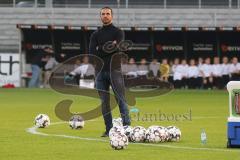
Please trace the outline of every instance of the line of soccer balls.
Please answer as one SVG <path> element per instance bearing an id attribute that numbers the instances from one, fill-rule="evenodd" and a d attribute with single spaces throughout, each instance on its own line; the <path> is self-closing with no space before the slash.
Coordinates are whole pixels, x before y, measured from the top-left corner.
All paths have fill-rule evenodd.
<path id="1" fill-rule="evenodd" d="M 142 142 L 155 143 L 166 142 L 175 141 L 179 141 L 181 137 L 181 132 L 179 128 L 174 126 L 170 126 L 166 127 L 160 126 L 155 125 L 151 126 L 147 129 L 141 126 L 132 127 L 130 126 L 123 126 L 122 123 L 122 119 L 120 118 L 116 118 L 118 119 L 113 119 L 113 126 L 110 130 L 109 132 L 110 144 L 112 148 L 118 150 L 127 148 L 128 142 Z"/>
<path id="2" fill-rule="evenodd" d="M 160 126 L 155 125 L 151 126 L 147 129 L 141 126 L 132 127 L 130 126 L 123 126 L 121 118 L 115 118 L 117 119 L 113 119 L 113 126 L 110 130 L 109 133 L 110 144 L 112 148 L 117 150 L 124 149 L 127 147 L 129 142 L 141 142 L 158 143 L 162 142 L 179 141 L 181 137 L 181 132 L 179 128 L 174 126 L 170 126 L 166 127 Z M 50 119 L 48 115 L 44 114 L 40 114 L 36 116 L 35 121 L 35 125 L 39 128 L 44 128 L 50 125 Z M 78 115 L 75 115 L 70 118 L 69 122 L 69 126 L 73 129 L 80 129 L 84 127 L 84 121 L 82 117 Z"/>

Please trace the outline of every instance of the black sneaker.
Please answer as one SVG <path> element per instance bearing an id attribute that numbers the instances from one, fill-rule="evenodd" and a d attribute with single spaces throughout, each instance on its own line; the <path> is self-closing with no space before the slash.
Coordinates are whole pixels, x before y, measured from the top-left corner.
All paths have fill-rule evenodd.
<path id="1" fill-rule="evenodd" d="M 108 137 L 109 136 L 107 132 L 105 132 L 100 136 L 103 137 Z"/>

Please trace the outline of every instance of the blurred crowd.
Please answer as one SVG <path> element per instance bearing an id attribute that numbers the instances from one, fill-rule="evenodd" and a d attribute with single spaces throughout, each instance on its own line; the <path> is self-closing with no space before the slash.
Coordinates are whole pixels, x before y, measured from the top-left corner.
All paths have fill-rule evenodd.
<path id="1" fill-rule="evenodd" d="M 156 59 L 152 59 L 150 63 L 144 58 L 141 59 L 140 62 L 136 62 L 134 58 L 122 59 L 121 67 L 122 73 L 125 78 L 153 78 L 172 83 L 175 88 L 204 89 L 223 89 L 230 80 L 240 80 L 240 64 L 237 57 L 234 57 L 230 59 L 227 57 L 222 57 L 221 60 L 218 56 L 213 58 L 208 58 L 188 59 L 190 60 L 175 58 L 174 60 L 162 59 L 160 62 Z M 46 47 L 41 54 L 36 54 L 32 59 L 31 67 L 32 69 L 32 75 L 31 79 L 28 84 L 28 87 L 49 87 L 48 80 L 52 70 L 58 63 L 51 48 Z M 68 73 L 76 78 L 78 82 L 80 78 L 86 79 L 94 79 L 95 72 L 94 65 L 90 64 L 88 56 L 84 56 L 80 59 L 76 59 Z M 40 82 L 41 78 L 43 75 L 42 82 Z"/>
<path id="2" fill-rule="evenodd" d="M 211 89 L 215 88 L 219 89 L 223 89 L 230 80 L 240 80 L 240 64 L 237 57 L 230 59 L 227 57 L 223 57 L 221 60 L 218 56 L 213 58 L 202 58 L 186 60 L 187 59 L 181 59 L 177 58 L 172 61 L 168 61 L 168 59 L 164 59 L 159 63 L 157 59 L 153 59 L 151 63 L 147 63 L 146 59 L 141 59 L 140 63 L 136 63 L 134 59 L 130 58 L 128 62 L 123 60 L 122 68 L 123 74 L 127 77 L 143 77 L 158 78 L 164 81 L 173 83 L 175 88 L 203 89 Z"/>

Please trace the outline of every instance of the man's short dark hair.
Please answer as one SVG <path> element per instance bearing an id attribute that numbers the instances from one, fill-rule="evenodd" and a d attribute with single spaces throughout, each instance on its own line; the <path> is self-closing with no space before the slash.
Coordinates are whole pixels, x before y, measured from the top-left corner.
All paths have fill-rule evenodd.
<path id="1" fill-rule="evenodd" d="M 101 11 L 104 9 L 108 9 L 111 10 L 111 15 L 113 15 L 113 11 L 112 8 L 111 8 L 107 6 L 106 6 L 102 8 L 101 9 L 100 13 L 101 15 Z"/>

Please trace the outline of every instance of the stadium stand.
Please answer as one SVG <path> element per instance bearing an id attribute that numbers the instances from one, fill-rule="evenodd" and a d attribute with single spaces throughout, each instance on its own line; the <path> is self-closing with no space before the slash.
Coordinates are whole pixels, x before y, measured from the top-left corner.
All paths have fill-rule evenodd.
<path id="1" fill-rule="evenodd" d="M 228 0 L 222 0 L 218 1 L 212 0 L 193 0 L 195 1 L 187 0 L 182 1 L 172 0 L 163 0 L 159 1 L 149 0 L 150 1 L 139 0 L 135 1 L 131 0 L 126 1 L 120 0 L 120 8 L 126 8 L 119 10 L 120 17 L 119 18 L 119 26 L 180 26 L 178 27 L 186 26 L 237 26 L 240 19 L 240 13 L 234 9 L 226 9 L 229 8 L 239 8 L 239 4 L 237 0 L 232 0 L 230 4 Z M 106 0 L 92 0 L 90 5 L 87 0 L 53 0 L 53 5 L 54 9 L 48 8 L 42 8 L 46 5 L 44 0 L 37 0 L 39 9 L 32 8 L 30 4 L 34 4 L 34 0 L 15 0 L 16 4 L 12 3 L 15 1 L 3 0 L 0 3 L 0 25 L 0 52 L 18 52 L 19 46 L 19 34 L 16 28 L 16 24 L 49 24 L 64 25 L 66 24 L 83 26 L 81 25 L 97 26 L 100 24 L 98 18 L 97 10 L 95 9 L 106 5 L 113 6 L 116 10 L 117 4 L 116 0 L 104 1 Z M 192 9 L 190 8 L 217 8 L 219 9 Z M 174 8 L 176 9 L 162 10 L 157 8 Z M 152 8 L 150 14 L 148 8 Z M 76 7 L 81 7 L 81 9 L 76 9 Z M 70 9 L 67 7 L 75 7 Z M 188 8 L 190 9 L 182 9 L 180 8 Z M 117 15 L 117 11 L 115 11 L 115 15 Z"/>
<path id="2" fill-rule="evenodd" d="M 45 24 L 63 25 L 92 26 L 99 26 L 100 24 L 98 17 L 98 10 L 94 9 L 73 9 L 66 8 L 62 9 L 58 8 L 53 9 L 47 8 L 41 8 L 37 9 L 31 8 L 1 8 L 0 13 L 0 25 L 0 52 L 18 52 L 19 46 L 19 34 L 16 28 L 16 24 L 40 24 L 47 25 Z M 167 10 L 151 9 L 151 13 L 145 14 L 149 11 L 146 9 L 127 9 L 121 10 L 120 8 L 119 13 L 120 14 L 119 21 L 119 26 L 160 26 L 193 26 L 197 27 L 202 26 L 238 26 L 238 22 L 240 21 L 240 14 L 238 10 L 220 9 L 187 9 L 173 9 Z"/>
<path id="3" fill-rule="evenodd" d="M 191 27 L 233 27 L 238 28 L 240 17 L 240 13 L 238 9 L 240 8 L 239 0 L 222 0 L 218 1 L 214 0 L 185 0 L 181 1 L 175 0 L 161 0 L 157 1 L 153 0 L 146 1 L 142 0 L 120 0 L 118 5 L 117 0 L 90 0 L 51 0 L 53 3 L 49 5 L 50 0 L 15 0 L 11 1 L 7 0 L 1 0 L 0 5 L 0 53 L 19 53 L 21 45 L 21 32 L 16 28 L 16 24 L 36 25 L 75 26 L 92 26 L 96 27 L 101 25 L 98 14 L 100 8 L 107 5 L 114 8 L 114 16 L 116 16 L 114 23 L 121 27 Z M 149 12 L 149 8 L 151 8 L 151 12 Z"/>

